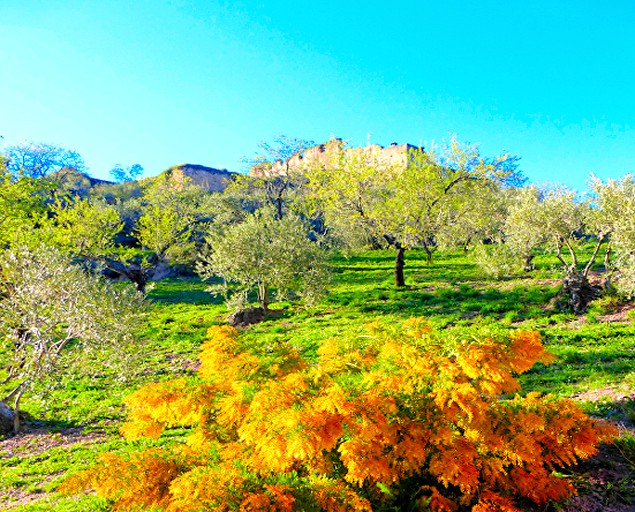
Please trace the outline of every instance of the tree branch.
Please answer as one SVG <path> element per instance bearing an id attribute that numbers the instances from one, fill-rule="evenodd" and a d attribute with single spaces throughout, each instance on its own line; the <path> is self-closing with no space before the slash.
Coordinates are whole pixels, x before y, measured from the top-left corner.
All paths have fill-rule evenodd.
<path id="1" fill-rule="evenodd" d="M 564 238 L 564 241 L 568 249 L 572 259 L 572 267 L 577 270 L 578 265 L 578 261 L 577 256 L 574 249 L 571 244 L 569 238 Z"/>
<path id="2" fill-rule="evenodd" d="M 562 242 L 560 238 L 558 238 L 556 244 L 556 250 L 557 248 L 556 256 L 563 266 L 566 272 L 569 273 L 569 266 L 562 256 Z"/>
<path id="3" fill-rule="evenodd" d="M 601 246 L 607 238 L 607 235 L 602 235 L 604 236 L 599 237 L 593 253 L 590 259 L 584 269 L 583 274 L 586 278 L 589 272 L 599 253 Z"/>

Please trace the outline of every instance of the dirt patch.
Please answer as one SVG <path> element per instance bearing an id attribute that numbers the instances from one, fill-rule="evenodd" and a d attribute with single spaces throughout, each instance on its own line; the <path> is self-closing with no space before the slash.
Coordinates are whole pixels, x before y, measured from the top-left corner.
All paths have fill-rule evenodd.
<path id="1" fill-rule="evenodd" d="M 39 501 L 47 497 L 48 493 L 40 490 L 34 491 L 26 491 L 19 488 L 14 488 L 9 490 L 5 496 L 1 496 L 3 501 L 0 501 L 1 510 L 9 510 L 32 503 Z M 61 476 L 63 473 L 49 475 L 41 480 L 41 484 L 45 485 L 49 483 L 59 476 Z"/>
<path id="2" fill-rule="evenodd" d="M 572 473 L 572 480 L 578 492 L 578 496 L 574 497 L 557 510 L 564 512 L 633 512 L 635 508 L 635 473 L 632 468 L 615 447 L 604 445 L 596 456 L 581 463 L 575 467 Z"/>
<path id="3" fill-rule="evenodd" d="M 71 446 L 80 442 L 87 444 L 94 443 L 104 438 L 105 434 L 96 432 L 84 433 L 84 427 L 72 427 L 61 429 L 56 429 L 53 433 L 50 428 L 42 427 L 30 428 L 26 426 L 23 432 L 18 435 L 0 441 L 0 459 L 23 455 L 33 456 L 38 455 L 53 448 L 60 447 Z"/>
<path id="4" fill-rule="evenodd" d="M 628 400 L 635 400 L 635 390 L 626 384 L 615 385 L 598 388 L 574 394 L 571 398 L 582 401 L 592 402 L 609 401 L 618 403 L 627 401 Z"/>
<path id="5" fill-rule="evenodd" d="M 14 457 L 31 457 L 40 455 L 54 448 L 66 448 L 80 443 L 85 444 L 95 444 L 106 438 L 106 434 L 99 432 L 85 432 L 83 427 L 70 427 L 66 428 L 32 427 L 27 424 L 19 435 L 0 440 L 0 459 L 6 459 Z M 40 500 L 48 496 L 43 490 L 27 491 L 18 487 L 15 487 L 4 491 L 0 505 L 1 510 L 8 510 Z M 63 472 L 43 476 L 39 485 L 44 486 L 63 474 Z"/>
<path id="6" fill-rule="evenodd" d="M 635 512 L 635 461 L 627 459 L 617 446 L 602 444 L 597 455 L 580 463 L 571 470 L 571 477 L 579 495 L 573 498 L 560 509 L 563 512 Z M 635 400 L 635 390 L 626 384 L 602 387 L 575 394 L 572 399 L 581 401 L 611 404 L 611 411 L 606 415 L 619 426 L 622 436 L 634 436 L 635 432 L 633 401 Z"/>
<path id="7" fill-rule="evenodd" d="M 616 322 L 627 323 L 631 321 L 629 317 L 629 312 L 635 309 L 635 304 L 631 302 L 620 304 L 614 312 L 608 313 L 597 318 L 601 322 Z"/>

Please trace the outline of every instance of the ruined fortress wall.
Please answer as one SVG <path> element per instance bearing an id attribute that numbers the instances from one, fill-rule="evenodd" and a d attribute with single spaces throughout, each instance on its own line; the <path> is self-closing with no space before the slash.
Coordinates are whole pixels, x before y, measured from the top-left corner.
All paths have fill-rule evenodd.
<path id="1" fill-rule="evenodd" d="M 417 148 L 409 144 L 392 144 L 386 147 L 375 144 L 362 147 L 346 148 L 344 142 L 340 139 L 333 139 L 326 143 L 314 146 L 291 157 L 287 162 L 277 161 L 270 165 L 259 165 L 252 167 L 249 174 L 261 177 L 285 175 L 295 169 L 304 169 L 308 167 L 316 166 L 327 168 L 335 165 L 341 157 L 343 152 L 347 155 L 357 155 L 371 159 L 378 164 L 383 166 L 398 165 L 407 165 L 410 150 Z"/>

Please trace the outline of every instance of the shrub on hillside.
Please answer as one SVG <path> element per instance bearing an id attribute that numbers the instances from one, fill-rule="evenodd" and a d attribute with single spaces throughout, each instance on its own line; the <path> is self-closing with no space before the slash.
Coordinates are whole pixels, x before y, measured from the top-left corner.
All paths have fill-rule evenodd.
<path id="1" fill-rule="evenodd" d="M 104 454 L 98 465 L 67 480 L 62 488 L 69 493 L 89 488 L 114 501 L 116 511 L 150 506 L 170 511 L 221 510 L 337 511 L 358 510 L 417 510 L 454 511 L 458 509 L 516 511 L 518 500 L 529 500 L 539 505 L 573 495 L 573 485 L 554 471 L 596 453 L 596 446 L 615 432 L 611 427 L 588 417 L 571 401 L 531 395 L 510 397 L 520 389 L 514 375 L 527 371 L 538 361 L 548 364 L 554 357 L 544 351 L 538 332 L 456 337 L 434 332 L 422 319 L 410 319 L 401 326 L 387 328 L 371 323 L 358 339 L 328 340 L 320 346 L 317 363 L 308 362 L 294 349 L 284 344 L 268 348 L 248 346 L 231 327 L 212 327 L 201 354 L 201 365 L 196 380 L 179 379 L 147 385 L 128 397 L 129 417 L 121 432 L 129 439 L 158 438 L 167 427 L 192 427 L 186 443 L 168 448 L 155 448 L 128 455 Z"/>
<path id="2" fill-rule="evenodd" d="M 511 245 L 505 244 L 496 244 L 488 245 L 480 244 L 475 247 L 472 252 L 474 260 L 485 276 L 497 280 L 509 277 L 521 275 L 525 272 L 522 260 Z"/>

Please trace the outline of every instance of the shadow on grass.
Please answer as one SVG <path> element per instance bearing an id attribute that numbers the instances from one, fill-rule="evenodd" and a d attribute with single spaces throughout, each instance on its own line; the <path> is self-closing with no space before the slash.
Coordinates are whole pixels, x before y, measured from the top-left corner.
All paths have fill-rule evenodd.
<path id="1" fill-rule="evenodd" d="M 448 285 L 431 287 L 427 286 L 411 287 L 400 289 L 383 286 L 368 290 L 341 289 L 334 292 L 325 300 L 332 305 L 358 308 L 362 313 L 385 314 L 399 313 L 410 316 L 457 315 L 461 318 L 469 319 L 478 316 L 500 319 L 505 318 L 509 321 L 518 321 L 545 316 L 547 310 L 546 306 L 558 292 L 552 287 L 518 286 L 510 290 L 501 290 L 493 287 L 483 288 L 464 282 L 457 286 Z"/>
<path id="2" fill-rule="evenodd" d="M 164 304 L 173 304 L 180 303 L 202 305 L 208 304 L 211 305 L 222 304 L 224 299 L 220 296 L 215 296 L 205 290 L 209 286 L 199 279 L 193 278 L 185 279 L 166 279 L 161 281 L 160 285 L 156 285 L 148 294 L 148 298 L 152 301 Z"/>
<path id="3" fill-rule="evenodd" d="M 40 433 L 59 433 L 63 435 L 72 432 L 82 431 L 87 426 L 80 422 L 56 419 L 39 420 L 36 418 L 30 417 L 25 421 L 23 421 L 21 433 L 33 433 L 33 431 Z"/>

